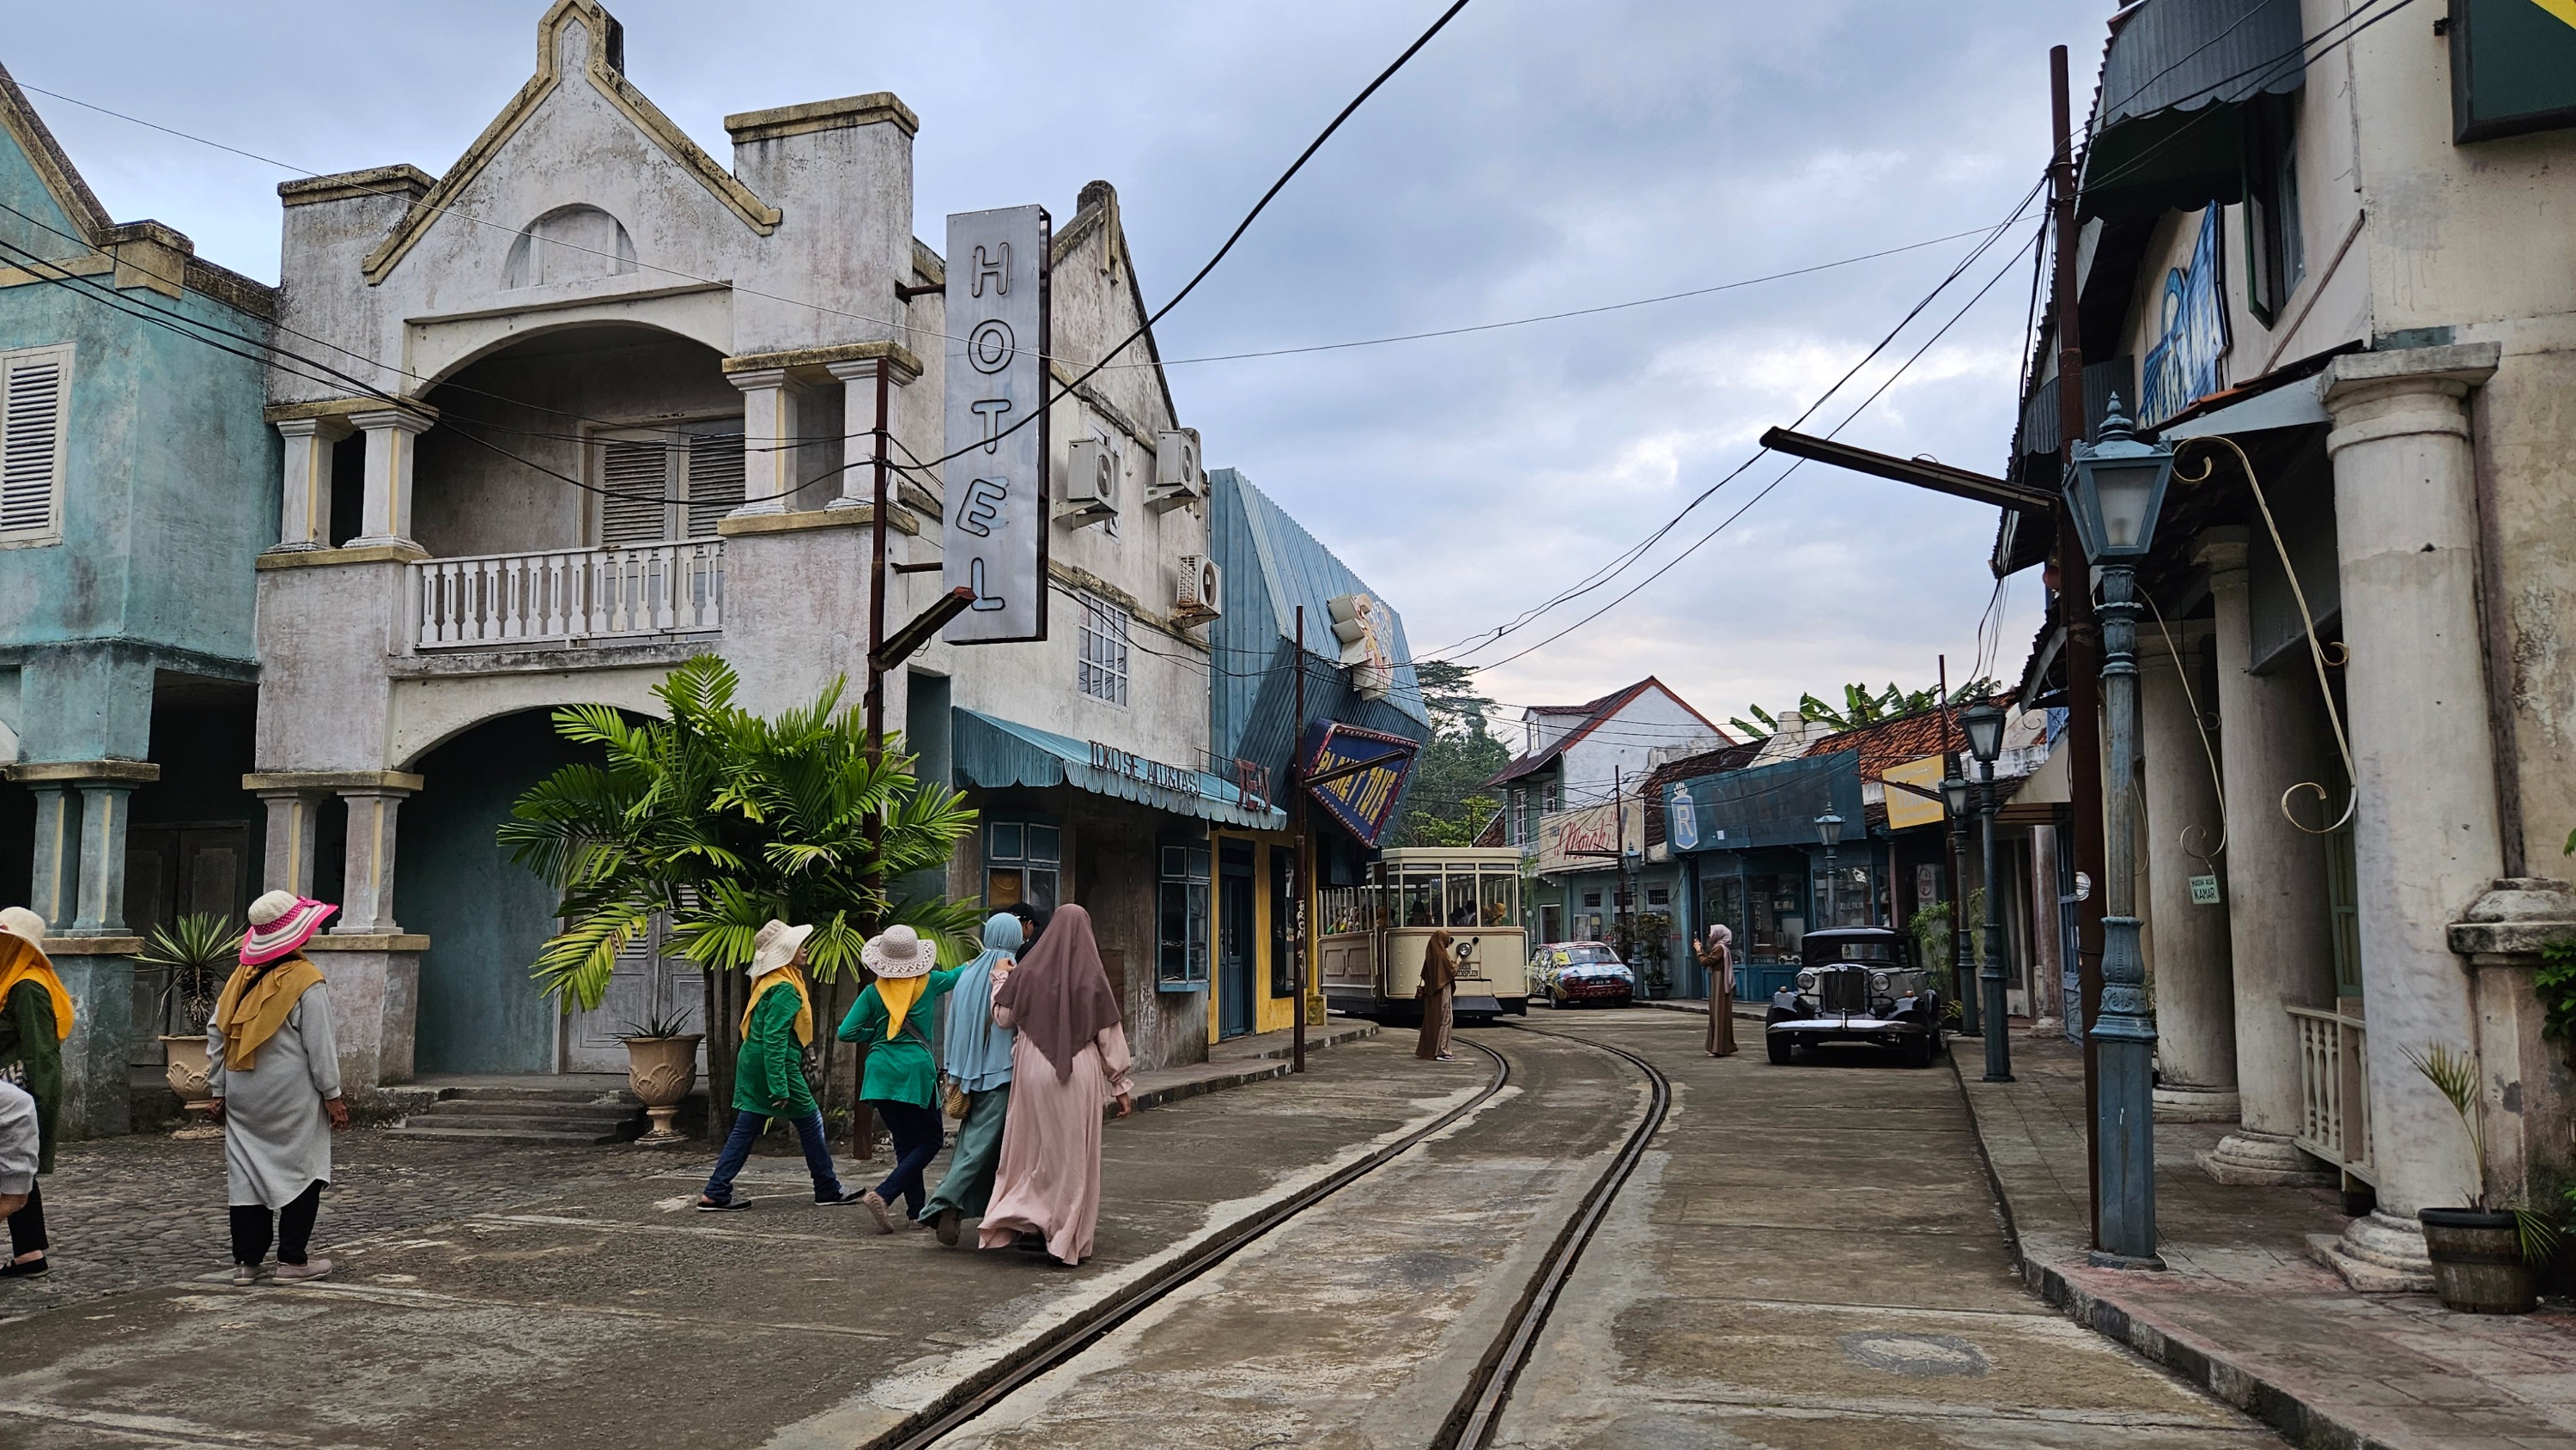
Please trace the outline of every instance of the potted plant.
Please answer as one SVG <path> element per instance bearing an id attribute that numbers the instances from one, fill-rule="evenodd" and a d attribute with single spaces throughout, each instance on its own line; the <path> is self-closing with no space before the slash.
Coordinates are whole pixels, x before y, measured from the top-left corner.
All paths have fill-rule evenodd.
<path id="1" fill-rule="evenodd" d="M 2523 1207 L 2492 1208 L 2486 1189 L 2487 1148 L 2480 1106 L 2478 1065 L 2474 1058 L 2438 1043 L 2426 1051 L 2406 1048 L 2405 1056 L 2454 1108 L 2469 1138 L 2477 1186 L 2467 1207 L 2418 1210 L 2439 1296 L 2445 1307 L 2458 1312 L 2517 1314 L 2536 1308 L 2538 1270 L 2554 1256 L 2561 1237 L 2557 1224 L 2544 1215 Z"/>
<path id="2" fill-rule="evenodd" d="M 190 913 L 167 925 L 154 928 L 137 962 L 167 970 L 169 977 L 159 997 L 161 1026 L 181 1028 L 180 1033 L 160 1035 L 165 1051 L 165 1078 L 190 1112 L 211 1113 L 210 1072 L 206 1030 L 225 980 L 238 963 L 242 934 L 223 913 Z"/>
<path id="3" fill-rule="evenodd" d="M 684 1137 L 674 1126 L 679 1107 L 695 1084 L 697 1052 L 703 1036 L 685 1032 L 686 1018 L 678 1014 L 655 1014 L 642 1023 L 630 1023 L 621 1038 L 630 1056 L 629 1087 L 645 1106 L 651 1127 L 638 1141 L 656 1144 L 680 1141 Z"/>

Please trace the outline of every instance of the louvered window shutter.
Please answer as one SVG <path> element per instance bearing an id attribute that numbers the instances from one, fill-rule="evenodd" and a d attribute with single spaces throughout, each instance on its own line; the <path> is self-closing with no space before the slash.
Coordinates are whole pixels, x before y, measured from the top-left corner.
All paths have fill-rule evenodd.
<path id="1" fill-rule="evenodd" d="M 607 548 L 631 547 L 659 542 L 671 537 L 669 514 L 670 450 L 660 438 L 612 438 L 603 441 L 601 517 L 600 543 Z"/>
<path id="2" fill-rule="evenodd" d="M 65 425 L 72 357 L 67 346 L 0 355 L 0 540 L 48 540 L 60 537 L 63 481 L 66 453 Z"/>
<path id="3" fill-rule="evenodd" d="M 692 434 L 688 441 L 687 537 L 695 538 L 715 537 L 719 520 L 745 502 L 746 487 L 744 440 L 739 419 L 724 425 L 728 431 Z"/>

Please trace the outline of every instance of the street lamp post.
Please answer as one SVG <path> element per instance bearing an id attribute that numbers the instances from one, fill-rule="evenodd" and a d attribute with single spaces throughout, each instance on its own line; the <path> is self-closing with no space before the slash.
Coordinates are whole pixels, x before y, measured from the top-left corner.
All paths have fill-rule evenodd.
<path id="1" fill-rule="evenodd" d="M 1951 983 L 1954 999 L 1961 1004 L 1961 1036 L 1979 1036 L 1981 1031 L 1980 989 L 1969 986 L 1968 965 L 1974 957 L 1966 917 L 1966 890 L 1964 882 L 1967 824 L 1972 806 L 1972 788 L 1963 763 L 1952 761 L 1956 773 L 1945 776 L 1939 786 L 1947 817 L 1950 844 L 1953 969 Z"/>
<path id="2" fill-rule="evenodd" d="M 1815 819 L 1818 836 L 1825 849 L 1825 872 L 1827 887 L 1827 899 L 1824 925 L 1829 928 L 1839 926 L 1838 846 L 1844 823 L 1840 816 L 1829 811 Z"/>
<path id="3" fill-rule="evenodd" d="M 1994 763 L 1999 753 L 2005 717 L 2003 710 L 1987 701 L 1962 711 L 1961 722 L 1979 768 L 1978 813 L 1980 818 L 1981 856 L 1984 904 L 1982 925 L 1984 951 L 1979 973 L 1983 1005 L 1985 1063 L 1984 1082 L 2013 1082 L 2010 1063 L 2009 1026 L 1996 876 Z"/>
<path id="4" fill-rule="evenodd" d="M 2096 1136 L 2100 1190 L 2099 1246 L 2090 1259 L 2103 1267 L 2162 1269 L 2156 1246 L 2152 1111 L 2154 1028 L 2134 907 L 2134 796 L 2122 780 L 2104 792 L 2105 859 L 2103 988 L 2097 1020 L 2089 1026 L 2100 1067 Z M 2135 663 L 2136 567 L 2148 554 L 2173 464 L 2171 447 L 2137 442 L 2114 394 L 2097 443 L 2075 445 L 2063 487 L 2087 561 L 2101 569 L 2102 689 L 2106 757 L 2123 775 L 2134 755 L 2137 726 L 2137 672 Z"/>

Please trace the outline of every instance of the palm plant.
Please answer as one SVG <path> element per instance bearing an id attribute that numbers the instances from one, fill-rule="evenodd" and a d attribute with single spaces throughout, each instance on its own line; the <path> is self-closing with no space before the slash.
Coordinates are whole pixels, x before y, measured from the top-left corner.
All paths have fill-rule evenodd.
<path id="1" fill-rule="evenodd" d="M 2469 1207 L 2478 1213 L 2491 1211 L 2487 1183 L 2488 1148 L 2480 1103 L 2479 1067 L 2476 1058 L 2465 1052 L 2455 1052 L 2446 1044 L 2436 1043 L 2428 1049 L 2402 1048 L 2407 1059 L 2456 1111 L 2471 1145 L 2475 1182 Z M 2562 1234 L 2555 1222 L 2541 1213 L 2519 1206 L 2506 1209 L 2515 1219 L 2520 1249 L 2527 1263 L 2543 1264 L 2555 1254 Z"/>
<path id="2" fill-rule="evenodd" d="M 773 917 L 816 927 L 806 947 L 814 979 L 827 984 L 860 967 L 859 949 L 871 933 L 900 922 L 962 954 L 978 921 L 974 906 L 891 890 L 910 874 L 942 865 L 976 819 L 958 792 L 918 781 L 898 741 L 871 755 L 857 711 L 841 706 L 843 686 L 835 681 L 814 704 L 766 720 L 733 704 L 737 677 L 721 659 L 700 655 L 655 687 L 669 718 L 637 721 L 608 706 L 567 707 L 554 714 L 560 736 L 602 749 L 603 761 L 566 766 L 524 794 L 497 835 L 502 846 L 561 893 L 562 932 L 544 946 L 531 973 L 566 1012 L 598 1006 L 620 953 L 666 913 L 675 950 L 706 969 L 706 1016 L 713 1095 L 721 1115 L 727 1102 L 747 967 L 759 927 Z"/>
<path id="3" fill-rule="evenodd" d="M 162 1023 L 169 1026 L 174 1007 L 178 1010 L 183 1033 L 204 1032 L 223 985 L 237 962 L 243 934 L 223 913 L 191 913 L 180 916 L 170 925 L 154 927 L 136 961 L 142 965 L 167 968 L 171 976 L 159 996 Z"/>

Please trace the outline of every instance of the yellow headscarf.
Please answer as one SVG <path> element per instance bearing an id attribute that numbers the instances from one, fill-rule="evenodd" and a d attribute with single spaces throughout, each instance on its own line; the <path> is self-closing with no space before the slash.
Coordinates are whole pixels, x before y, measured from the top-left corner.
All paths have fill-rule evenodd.
<path id="1" fill-rule="evenodd" d="M 879 978 L 875 985 L 888 1016 L 886 1040 L 892 1041 L 900 1030 L 911 1008 L 918 1002 L 927 985 L 927 976 L 914 976 L 905 978 Z"/>
<path id="2" fill-rule="evenodd" d="M 795 1037 L 800 1046 L 810 1044 L 813 1038 L 814 1024 L 810 993 L 801 971 L 791 966 L 767 974 L 755 983 L 740 1026 L 740 1034 L 746 1037 L 753 1013 L 762 997 L 772 989 L 783 984 L 791 987 L 799 1001 L 799 1009 L 794 1020 Z"/>
<path id="3" fill-rule="evenodd" d="M 224 1036 L 224 1066 L 227 1071 L 254 1071 L 259 1050 L 284 1024 L 286 1018 L 306 991 L 325 982 L 321 971 L 307 959 L 296 954 L 261 967 L 239 966 L 222 989 L 212 1021 Z"/>
<path id="4" fill-rule="evenodd" d="M 44 987 L 51 1000 L 58 1041 L 67 1039 L 73 1030 L 74 1018 L 71 996 L 40 947 L 13 933 L 0 932 L 0 982 L 0 1003 L 4 1001 L 22 982 L 33 981 Z"/>

